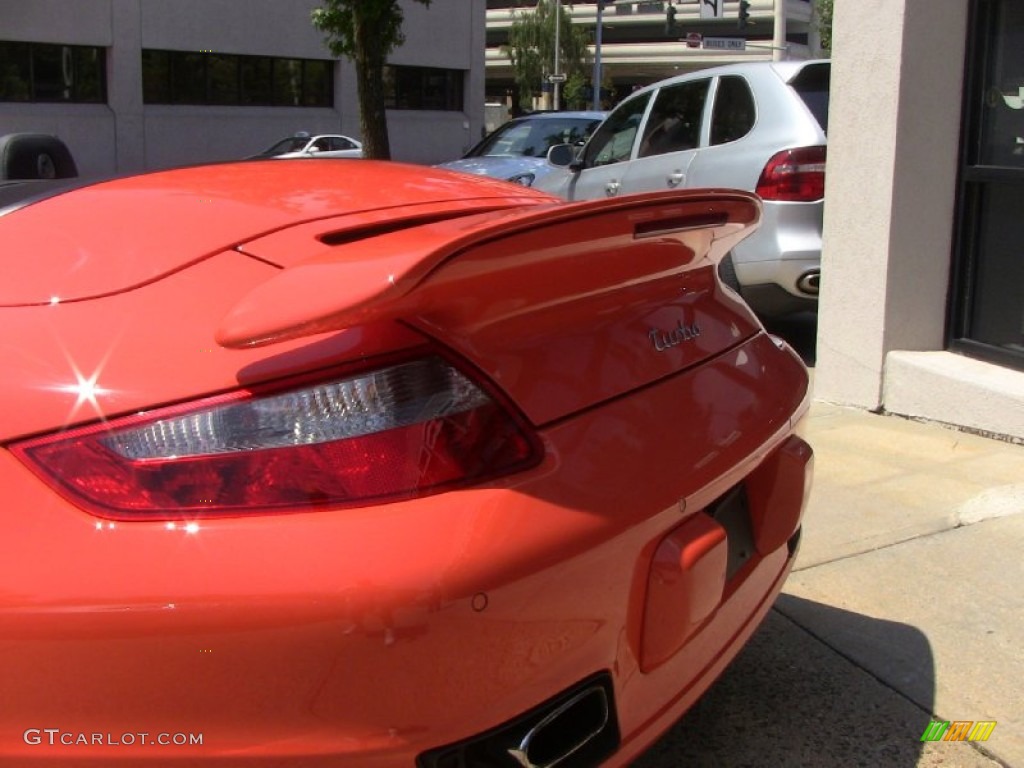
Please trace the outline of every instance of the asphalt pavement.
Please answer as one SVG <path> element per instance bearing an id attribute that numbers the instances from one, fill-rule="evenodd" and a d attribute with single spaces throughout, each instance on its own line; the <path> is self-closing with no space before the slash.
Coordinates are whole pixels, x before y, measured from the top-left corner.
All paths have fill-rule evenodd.
<path id="1" fill-rule="evenodd" d="M 680 766 L 895 766 L 1024 766 L 1024 446 L 969 434 L 944 426 L 814 402 L 805 433 L 815 452 L 815 481 L 806 513 L 801 551 L 782 595 L 752 640 L 698 705 L 640 760 L 633 768 L 676 768 Z M 921 741 L 932 721 L 997 723 L 986 741 Z M 813 363 L 813 329 L 801 323 L 775 331 L 786 337 Z"/>

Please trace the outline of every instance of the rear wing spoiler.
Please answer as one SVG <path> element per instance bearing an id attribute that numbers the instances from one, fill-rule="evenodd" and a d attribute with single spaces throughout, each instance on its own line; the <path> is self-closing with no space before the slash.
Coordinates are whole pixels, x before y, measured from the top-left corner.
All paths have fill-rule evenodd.
<path id="1" fill-rule="evenodd" d="M 216 332 L 217 343 L 230 349 L 259 346 L 381 321 L 410 318 L 446 299 L 446 291 L 472 292 L 477 281 L 492 287 L 502 276 L 487 268 L 487 253 L 519 248 L 538 281 L 552 281 L 551 300 L 610 290 L 717 263 L 760 223 L 761 203 L 755 195 L 743 191 L 710 189 L 662 192 L 575 203 L 532 205 L 484 213 L 453 209 L 443 216 L 393 221 L 387 226 L 302 234 L 319 242 L 300 244 L 315 255 L 283 270 L 249 293 L 227 313 Z M 457 281 L 446 286 L 439 276 L 469 253 L 474 255 L 472 270 L 463 269 Z M 261 256 L 258 243 L 240 246 L 239 250 Z M 589 263 L 588 254 L 604 254 Z"/>

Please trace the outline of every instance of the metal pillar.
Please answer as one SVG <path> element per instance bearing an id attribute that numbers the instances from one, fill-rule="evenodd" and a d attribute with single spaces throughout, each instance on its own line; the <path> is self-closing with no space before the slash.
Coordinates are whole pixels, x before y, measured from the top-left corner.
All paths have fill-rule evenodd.
<path id="1" fill-rule="evenodd" d="M 560 64 L 560 37 L 561 15 L 561 0 L 556 0 L 555 5 L 555 43 L 554 58 L 553 81 L 553 110 L 560 110 L 561 75 Z"/>
<path id="2" fill-rule="evenodd" d="M 597 14 L 595 36 L 595 56 L 593 72 L 593 109 L 596 111 L 602 108 L 601 100 L 602 66 L 601 54 L 602 56 L 602 41 L 603 19 L 604 0 L 598 0 L 597 5 Z"/>
<path id="3" fill-rule="evenodd" d="M 786 0 L 774 0 L 773 48 L 772 57 L 774 61 L 781 61 L 786 59 L 788 50 L 787 37 Z"/>

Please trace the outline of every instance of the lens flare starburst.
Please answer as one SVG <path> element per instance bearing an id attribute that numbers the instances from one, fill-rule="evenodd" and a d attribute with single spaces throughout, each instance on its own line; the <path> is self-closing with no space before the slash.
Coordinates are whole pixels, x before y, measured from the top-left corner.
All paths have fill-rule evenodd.
<path id="1" fill-rule="evenodd" d="M 75 378 L 74 383 L 60 385 L 54 388 L 58 391 L 74 395 L 75 400 L 71 407 L 67 422 L 72 423 L 78 420 L 83 409 L 91 410 L 87 417 L 95 416 L 101 418 L 105 417 L 104 412 L 99 402 L 99 398 L 110 395 L 112 391 L 101 386 L 99 382 L 102 366 L 88 376 L 82 373 L 80 369 L 72 363 L 72 372 Z"/>

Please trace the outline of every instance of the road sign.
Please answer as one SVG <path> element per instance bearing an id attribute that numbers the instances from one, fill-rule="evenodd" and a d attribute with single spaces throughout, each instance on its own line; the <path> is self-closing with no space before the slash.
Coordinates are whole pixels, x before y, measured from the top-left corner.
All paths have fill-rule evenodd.
<path id="1" fill-rule="evenodd" d="M 701 46 L 702 36 L 700 33 L 692 32 L 687 34 L 686 39 L 686 44 L 688 48 L 698 48 Z"/>
<path id="2" fill-rule="evenodd" d="M 552 83 L 563 83 L 567 81 L 567 76 L 562 73 L 557 74 L 552 74 L 547 77 L 548 81 Z"/>
<path id="3" fill-rule="evenodd" d="M 700 15 L 702 19 L 717 18 L 724 18 L 724 0 L 700 0 Z"/>
<path id="4" fill-rule="evenodd" d="M 703 37 L 703 48 L 711 50 L 742 51 L 746 50 L 746 40 L 743 38 L 723 38 Z"/>

